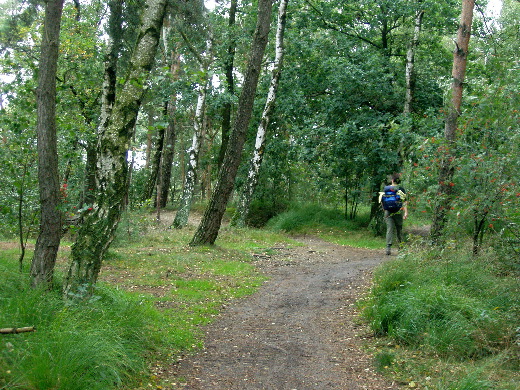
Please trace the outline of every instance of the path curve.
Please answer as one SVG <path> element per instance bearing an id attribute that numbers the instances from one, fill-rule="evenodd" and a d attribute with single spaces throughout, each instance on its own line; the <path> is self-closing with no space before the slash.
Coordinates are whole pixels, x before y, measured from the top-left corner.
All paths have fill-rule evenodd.
<path id="1" fill-rule="evenodd" d="M 374 370 L 371 357 L 363 351 L 364 340 L 371 335 L 359 319 L 355 304 L 369 283 L 371 270 L 383 261 L 391 261 L 392 257 L 384 256 L 383 251 L 359 249 L 331 244 L 314 237 L 301 237 L 302 247 L 278 248 L 275 256 L 257 258 L 258 268 L 270 278 L 254 295 L 232 302 L 206 329 L 205 346 L 203 350 L 182 359 L 174 368 L 172 382 L 179 388 L 194 390 L 364 390 L 399 389 L 398 385 L 388 381 Z"/>

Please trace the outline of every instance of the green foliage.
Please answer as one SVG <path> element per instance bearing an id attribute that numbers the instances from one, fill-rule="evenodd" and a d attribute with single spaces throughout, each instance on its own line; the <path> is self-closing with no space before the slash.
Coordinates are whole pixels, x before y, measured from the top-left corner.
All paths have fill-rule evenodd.
<path id="1" fill-rule="evenodd" d="M 342 214 L 333 209 L 328 209 L 314 205 L 304 205 L 293 207 L 286 212 L 274 218 L 269 222 L 268 227 L 273 229 L 291 233 L 302 233 L 322 227 L 336 227 L 345 226 L 346 222 Z"/>
<path id="2" fill-rule="evenodd" d="M 289 208 L 289 210 L 271 219 L 267 224 L 267 228 L 292 234 L 315 234 L 328 241 L 343 245 L 375 249 L 380 248 L 385 244 L 381 237 L 375 237 L 373 233 L 367 228 L 370 215 L 370 210 L 366 207 L 362 207 L 356 220 L 346 219 L 343 213 L 336 209 L 332 208 L 327 208 L 317 205 L 307 204 L 305 205 L 295 205 Z"/>
<path id="3" fill-rule="evenodd" d="M 186 244 L 193 233 L 193 227 L 168 230 L 164 224 L 154 222 L 154 215 L 141 212 L 127 215 L 129 222 L 134 221 L 134 226 L 129 230 L 125 227 L 117 233 L 122 236 L 106 257 L 100 281 L 93 297 L 86 302 L 76 304 L 64 301 L 59 288 L 49 292 L 34 290 L 28 287 L 28 275 L 17 272 L 16 251 L 4 251 L 0 261 L 0 274 L 4 283 L 0 284 L 0 327 L 36 326 L 36 332 L 5 336 L 9 342 L 0 347 L 0 388 L 77 389 L 108 389 L 131 385 L 136 381 L 148 381 L 150 386 L 161 384 L 148 375 L 148 365 L 156 360 L 166 365 L 171 364 L 177 355 L 201 346 L 203 336 L 200 326 L 213 320 L 222 305 L 230 300 L 254 293 L 264 280 L 251 263 L 251 252 L 262 253 L 288 239 L 273 232 L 245 229 L 234 231 L 224 229 L 221 235 L 222 247 L 187 248 Z M 67 266 L 60 261 L 57 267 L 57 281 Z M 171 220 L 171 214 L 164 213 L 163 218 Z"/>

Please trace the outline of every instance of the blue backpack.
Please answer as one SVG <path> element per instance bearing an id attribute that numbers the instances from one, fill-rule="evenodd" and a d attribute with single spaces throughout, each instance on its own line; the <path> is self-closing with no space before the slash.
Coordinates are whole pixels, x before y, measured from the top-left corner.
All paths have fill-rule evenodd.
<path id="1" fill-rule="evenodd" d="M 400 189 L 392 186 L 385 186 L 383 191 L 384 191 L 381 198 L 381 202 L 384 210 L 388 210 L 391 213 L 395 213 L 401 210 L 403 206 L 403 201 L 398 193 Z"/>

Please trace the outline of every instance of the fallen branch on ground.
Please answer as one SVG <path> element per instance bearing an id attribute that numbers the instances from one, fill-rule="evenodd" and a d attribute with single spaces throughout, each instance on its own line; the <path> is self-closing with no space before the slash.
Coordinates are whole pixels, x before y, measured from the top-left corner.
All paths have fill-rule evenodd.
<path id="1" fill-rule="evenodd" d="M 19 333 L 32 332 L 36 330 L 34 326 L 29 326 L 31 327 L 27 327 L 15 328 L 17 327 L 9 328 L 0 328 L 0 334 L 15 334 Z"/>

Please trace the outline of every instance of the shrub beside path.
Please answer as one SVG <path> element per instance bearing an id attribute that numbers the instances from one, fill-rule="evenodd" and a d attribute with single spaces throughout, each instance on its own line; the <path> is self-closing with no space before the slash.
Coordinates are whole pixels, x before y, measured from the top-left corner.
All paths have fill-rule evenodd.
<path id="1" fill-rule="evenodd" d="M 365 291 L 370 282 L 370 271 L 383 261 L 392 260 L 381 251 L 358 249 L 331 244 L 314 237 L 301 237 L 302 247 L 278 248 L 273 256 L 257 256 L 257 266 L 269 279 L 254 295 L 234 301 L 220 313 L 217 319 L 205 328 L 206 334 L 204 349 L 183 357 L 178 363 L 161 374 L 163 378 L 167 376 L 172 389 L 209 390 L 359 390 L 399 389 L 400 385 L 388 381 L 375 371 L 371 357 L 363 350 L 364 342 L 371 334 L 368 328 L 360 320 L 355 304 Z"/>

